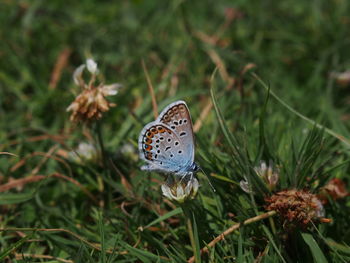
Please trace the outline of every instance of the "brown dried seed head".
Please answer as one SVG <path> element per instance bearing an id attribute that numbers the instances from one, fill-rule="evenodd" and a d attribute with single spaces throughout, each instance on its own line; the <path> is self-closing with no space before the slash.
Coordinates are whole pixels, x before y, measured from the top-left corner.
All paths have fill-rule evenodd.
<path id="1" fill-rule="evenodd" d="M 296 226 L 298 226 L 305 228 L 312 220 L 319 219 L 324 216 L 324 212 L 322 204 L 316 196 L 308 191 L 304 190 L 297 190 L 293 189 L 279 192 L 269 197 L 265 198 L 266 204 L 267 202 L 266 209 L 269 210 L 275 210 L 279 215 L 283 222 L 283 227 L 292 229 Z"/>
<path id="2" fill-rule="evenodd" d="M 321 189 L 318 195 L 321 200 L 324 204 L 328 202 L 328 198 L 335 200 L 344 198 L 350 195 L 346 188 L 346 184 L 341 179 L 337 178 L 333 178 L 323 187 Z"/>
<path id="3" fill-rule="evenodd" d="M 105 97 L 103 93 L 103 86 L 99 86 L 97 87 L 93 87 L 83 90 L 75 99 L 67 109 L 67 111 L 72 111 L 70 118 L 71 122 L 89 122 L 100 119 L 102 117 L 102 113 L 108 111 L 111 107 L 115 106 L 115 104 L 108 102 Z"/>

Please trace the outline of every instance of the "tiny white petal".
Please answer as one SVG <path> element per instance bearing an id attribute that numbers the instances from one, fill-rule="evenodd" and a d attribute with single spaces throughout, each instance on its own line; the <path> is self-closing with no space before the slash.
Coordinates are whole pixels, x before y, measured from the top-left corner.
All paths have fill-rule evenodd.
<path id="1" fill-rule="evenodd" d="M 176 192 L 177 198 L 183 198 L 184 194 L 185 196 L 184 190 L 181 184 L 180 183 L 177 187 Z"/>
<path id="2" fill-rule="evenodd" d="M 193 180 L 193 196 L 195 196 L 198 191 L 199 187 L 199 183 L 197 179 L 195 177 Z"/>
<path id="3" fill-rule="evenodd" d="M 277 183 L 279 179 L 279 174 L 276 172 L 273 173 L 268 176 L 268 182 L 270 185 L 271 186 L 275 186 Z"/>
<path id="4" fill-rule="evenodd" d="M 105 85 L 102 87 L 102 92 L 104 96 L 109 96 L 116 95 L 121 87 L 122 87 L 122 85 L 118 83 L 113 83 L 115 84 Z"/>
<path id="5" fill-rule="evenodd" d="M 240 186 L 243 191 L 250 194 L 251 193 L 253 193 L 253 191 L 252 191 L 250 186 L 246 178 L 244 179 L 246 180 L 241 180 L 240 182 Z"/>
<path id="6" fill-rule="evenodd" d="M 184 190 L 184 195 L 187 196 L 191 193 L 192 187 L 192 181 L 194 180 L 189 180 L 187 183 L 187 184 Z"/>
<path id="7" fill-rule="evenodd" d="M 164 196 L 170 199 L 174 198 L 173 197 L 173 196 L 169 187 L 165 184 L 161 185 L 162 192 Z"/>
<path id="8" fill-rule="evenodd" d="M 80 85 L 84 82 L 82 78 L 82 74 L 86 66 L 87 65 L 83 64 L 81 65 L 77 68 L 75 70 L 73 74 L 73 79 L 75 84 L 79 86 Z"/>
<path id="9" fill-rule="evenodd" d="M 321 202 L 316 198 L 312 201 L 314 201 L 317 207 L 316 208 L 316 216 L 319 217 L 324 217 L 325 215 L 325 211 L 323 206 Z"/>
<path id="10" fill-rule="evenodd" d="M 67 112 L 71 111 L 75 111 L 79 106 L 79 104 L 75 102 L 72 103 L 68 106 L 66 110 Z"/>
<path id="11" fill-rule="evenodd" d="M 98 72 L 97 63 L 92 59 L 87 59 L 86 63 L 88 71 L 93 74 L 97 74 Z"/>

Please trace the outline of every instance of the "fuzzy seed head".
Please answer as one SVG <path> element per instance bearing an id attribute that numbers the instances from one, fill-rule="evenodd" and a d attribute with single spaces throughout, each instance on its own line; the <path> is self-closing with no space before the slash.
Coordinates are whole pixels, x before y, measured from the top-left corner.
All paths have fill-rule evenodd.
<path id="1" fill-rule="evenodd" d="M 282 220 L 284 227 L 288 229 L 292 229 L 297 226 L 304 228 L 306 228 L 311 221 L 321 219 L 324 215 L 324 209 L 322 204 L 318 198 L 313 194 L 308 191 L 304 190 L 297 190 L 293 189 L 291 190 L 285 190 L 277 193 L 265 199 L 266 203 L 267 203 L 266 208 L 268 210 L 275 210 L 279 215 Z"/>

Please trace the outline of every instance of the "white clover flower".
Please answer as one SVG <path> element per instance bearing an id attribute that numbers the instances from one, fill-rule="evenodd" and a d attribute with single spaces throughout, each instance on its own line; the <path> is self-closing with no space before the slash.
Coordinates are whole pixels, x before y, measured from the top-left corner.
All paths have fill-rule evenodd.
<path id="1" fill-rule="evenodd" d="M 162 192 L 164 196 L 171 200 L 178 201 L 176 202 L 182 203 L 186 201 L 188 199 L 193 199 L 196 195 L 198 191 L 199 185 L 199 184 L 198 180 L 194 177 L 191 178 L 185 182 L 181 180 L 177 182 L 170 185 L 166 183 L 161 186 Z"/>
<path id="2" fill-rule="evenodd" d="M 87 59 L 86 61 L 86 65 L 88 70 L 91 74 L 95 74 L 95 76 L 98 72 L 98 69 L 97 64 L 94 60 L 90 58 L 91 59 Z"/>
<path id="3" fill-rule="evenodd" d="M 268 167 L 265 161 L 261 161 L 260 166 L 254 168 L 254 169 L 256 173 L 267 185 L 270 190 L 273 190 L 277 184 L 279 179 L 279 175 L 278 171 L 274 170 L 272 164 L 270 163 Z M 248 181 L 246 177 L 243 177 L 246 179 L 240 181 L 240 185 L 241 189 L 247 193 L 254 193 L 251 186 Z"/>
<path id="4" fill-rule="evenodd" d="M 78 145 L 78 146 L 74 151 L 70 151 L 68 154 L 68 157 L 73 161 L 77 163 L 81 163 L 83 161 L 93 161 L 97 159 L 98 155 L 97 148 L 96 150 L 95 146 L 90 143 L 83 142 Z"/>

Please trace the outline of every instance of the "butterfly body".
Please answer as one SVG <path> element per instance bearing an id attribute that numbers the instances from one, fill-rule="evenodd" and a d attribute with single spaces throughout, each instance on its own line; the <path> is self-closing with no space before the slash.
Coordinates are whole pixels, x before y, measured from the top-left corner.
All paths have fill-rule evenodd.
<path id="1" fill-rule="evenodd" d="M 194 161 L 194 140 L 191 117 L 187 106 L 184 101 L 176 101 L 166 107 L 155 121 L 146 125 L 141 132 L 139 138 L 139 148 L 140 156 L 147 164 L 141 168 L 143 170 L 154 171 L 164 173 L 170 173 L 176 176 L 183 177 L 188 175 L 192 175 L 197 171 L 199 167 Z"/>

